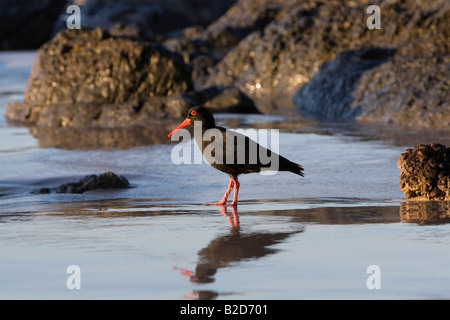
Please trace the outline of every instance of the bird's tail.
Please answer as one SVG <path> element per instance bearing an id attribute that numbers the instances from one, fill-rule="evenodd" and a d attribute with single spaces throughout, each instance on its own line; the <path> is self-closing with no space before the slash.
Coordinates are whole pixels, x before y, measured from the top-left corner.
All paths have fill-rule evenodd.
<path id="1" fill-rule="evenodd" d="M 286 159 L 281 160 L 280 158 L 280 171 L 288 171 L 299 175 L 303 177 L 304 175 L 304 169 L 302 165 L 298 164 L 297 164 Z"/>

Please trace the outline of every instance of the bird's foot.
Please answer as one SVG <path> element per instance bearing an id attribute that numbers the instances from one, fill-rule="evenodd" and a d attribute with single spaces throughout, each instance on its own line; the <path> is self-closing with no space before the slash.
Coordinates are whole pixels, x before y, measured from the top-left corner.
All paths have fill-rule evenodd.
<path id="1" fill-rule="evenodd" d="M 212 205 L 221 206 L 226 206 L 226 201 L 220 201 L 218 202 L 206 204 L 204 205 L 209 206 L 214 206 Z"/>
<path id="2" fill-rule="evenodd" d="M 224 206 L 229 206 L 236 207 L 237 206 L 237 202 L 233 202 L 235 201 L 231 202 L 233 203 L 227 204 Z"/>
<path id="3" fill-rule="evenodd" d="M 218 202 L 206 204 L 204 205 L 209 206 L 214 206 L 212 205 L 221 206 L 227 207 L 229 206 L 236 207 L 237 205 L 237 201 L 234 201 L 228 204 L 226 204 L 226 201 L 220 201 Z"/>

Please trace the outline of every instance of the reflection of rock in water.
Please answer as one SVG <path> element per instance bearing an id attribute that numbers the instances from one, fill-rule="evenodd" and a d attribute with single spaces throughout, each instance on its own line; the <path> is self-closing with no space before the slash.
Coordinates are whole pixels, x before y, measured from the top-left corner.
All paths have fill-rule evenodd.
<path id="1" fill-rule="evenodd" d="M 242 260 L 260 258 L 275 253 L 279 250 L 269 247 L 273 245 L 281 242 L 292 235 L 304 231 L 302 229 L 291 232 L 267 233 L 256 233 L 241 235 L 237 229 L 232 229 L 231 234 L 217 238 L 212 241 L 204 248 L 198 252 L 198 262 L 194 274 L 191 279 L 195 282 L 202 283 L 214 282 L 214 276 L 219 268 L 223 268 L 234 262 L 238 262 Z"/>
<path id="2" fill-rule="evenodd" d="M 43 148 L 47 148 L 51 147 L 72 150 L 84 150 L 107 149 L 126 149 L 132 147 L 149 145 L 153 144 L 170 143 L 170 139 L 167 138 L 167 133 L 171 131 L 172 122 L 168 121 L 164 121 L 159 124 L 154 123 L 146 127 L 124 128 L 107 129 L 99 128 L 62 128 L 58 127 L 54 128 L 36 127 L 31 127 L 31 132 L 39 141 L 39 146 Z"/>
<path id="3" fill-rule="evenodd" d="M 450 223 L 450 201 L 406 201 L 401 204 L 400 209 L 400 221 L 408 223 L 416 223 L 420 225 L 442 224 L 446 223 Z"/>

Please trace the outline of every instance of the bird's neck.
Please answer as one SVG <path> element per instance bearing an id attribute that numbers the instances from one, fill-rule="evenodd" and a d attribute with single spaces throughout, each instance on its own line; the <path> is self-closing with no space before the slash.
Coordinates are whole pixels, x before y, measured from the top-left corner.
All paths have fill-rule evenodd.
<path id="1" fill-rule="evenodd" d="M 211 129 L 216 127 L 215 120 L 213 119 L 206 119 L 202 121 L 202 133 L 204 134 L 206 130 Z"/>
<path id="2" fill-rule="evenodd" d="M 195 134 L 195 139 L 202 152 L 204 151 L 205 146 L 211 142 L 212 141 L 204 141 L 203 138 L 205 136 L 205 132 L 210 129 L 216 128 L 216 125 L 214 119 L 210 120 L 209 119 L 207 120 L 203 120 L 202 123 L 202 134 L 200 135 Z"/>

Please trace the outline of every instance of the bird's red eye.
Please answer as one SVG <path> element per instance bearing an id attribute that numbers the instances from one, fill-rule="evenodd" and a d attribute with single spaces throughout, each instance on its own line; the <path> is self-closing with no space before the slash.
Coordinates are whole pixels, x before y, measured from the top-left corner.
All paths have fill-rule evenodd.
<path id="1" fill-rule="evenodd" d="M 192 112 L 191 110 L 191 115 L 194 116 L 198 113 L 194 110 Z"/>

